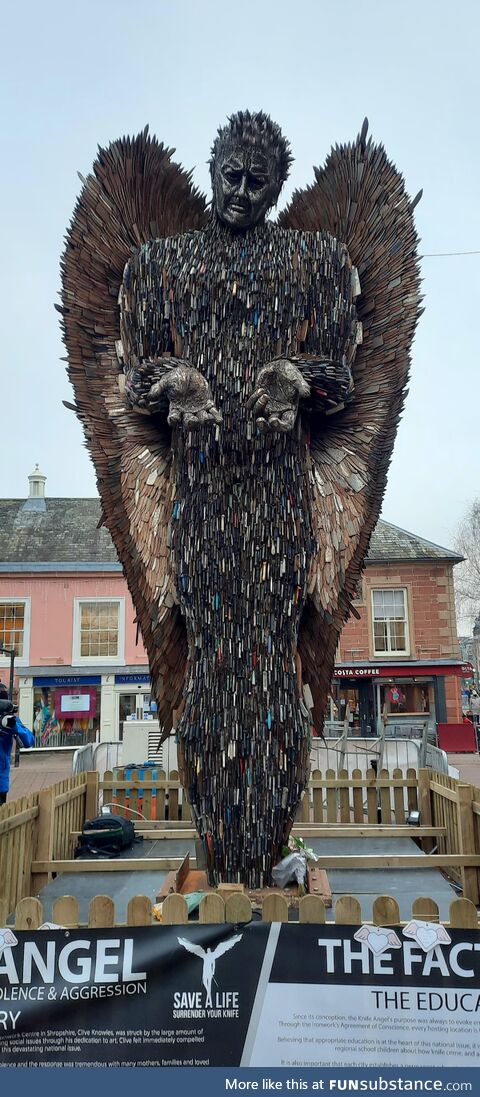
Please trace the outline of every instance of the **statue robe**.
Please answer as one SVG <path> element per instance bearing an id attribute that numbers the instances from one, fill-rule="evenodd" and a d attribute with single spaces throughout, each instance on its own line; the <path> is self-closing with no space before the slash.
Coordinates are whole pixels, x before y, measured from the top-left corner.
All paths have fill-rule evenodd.
<path id="1" fill-rule="evenodd" d="M 179 603 L 186 623 L 189 656 L 183 711 L 176 735 L 185 788 L 197 829 L 204 842 L 212 880 L 242 881 L 254 887 L 268 884 L 309 777 L 310 719 L 302 698 L 296 663 L 298 631 L 316 546 L 313 534 L 309 452 L 309 417 L 302 411 L 292 434 L 260 433 L 246 404 L 253 391 L 258 370 L 277 357 L 294 358 L 311 384 L 315 429 L 320 429 L 323 415 L 351 396 L 351 367 L 356 347 L 355 278 L 345 246 L 326 232 L 308 233 L 283 229 L 269 223 L 238 234 L 214 220 L 204 230 L 152 241 L 139 249 L 127 265 L 120 297 L 124 368 L 134 376 L 140 364 L 173 354 L 205 376 L 224 422 L 191 432 L 173 431 L 176 472 L 170 534 Z"/>

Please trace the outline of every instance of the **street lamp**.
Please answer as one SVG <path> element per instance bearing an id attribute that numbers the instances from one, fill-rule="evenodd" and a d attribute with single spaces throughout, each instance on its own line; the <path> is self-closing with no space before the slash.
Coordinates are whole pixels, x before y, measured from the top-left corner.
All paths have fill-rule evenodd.
<path id="1" fill-rule="evenodd" d="M 9 699 L 13 704 L 14 682 L 14 666 L 16 651 L 13 649 L 6 647 L 4 643 L 0 641 L 0 653 L 8 656 L 10 660 L 9 682 L 8 693 Z M 20 744 L 19 739 L 15 736 L 15 744 L 14 767 L 18 768 L 20 761 Z"/>

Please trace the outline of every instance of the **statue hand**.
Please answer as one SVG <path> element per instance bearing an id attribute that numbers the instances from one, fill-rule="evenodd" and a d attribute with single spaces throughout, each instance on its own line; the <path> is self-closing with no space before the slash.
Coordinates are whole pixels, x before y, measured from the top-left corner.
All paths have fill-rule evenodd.
<path id="1" fill-rule="evenodd" d="M 148 404 L 152 410 L 166 397 L 169 402 L 168 424 L 172 426 L 180 426 L 187 430 L 191 430 L 212 423 L 220 424 L 223 418 L 214 405 L 210 388 L 206 380 L 197 369 L 184 365 L 178 365 L 164 374 L 162 378 L 151 386 L 148 396 Z"/>
<path id="2" fill-rule="evenodd" d="M 288 432 L 293 429 L 298 411 L 299 399 L 310 395 L 310 388 L 297 366 L 285 359 L 278 359 L 261 368 L 258 375 L 255 390 L 247 403 L 247 408 L 251 409 L 257 421 L 257 426 L 262 432 L 271 431 Z"/>

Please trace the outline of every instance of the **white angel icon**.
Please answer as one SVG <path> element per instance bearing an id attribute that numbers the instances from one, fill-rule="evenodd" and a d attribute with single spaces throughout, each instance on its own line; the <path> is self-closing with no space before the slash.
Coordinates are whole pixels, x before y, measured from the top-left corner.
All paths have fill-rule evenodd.
<path id="1" fill-rule="evenodd" d="M 378 955 L 392 948 L 401 948 L 401 943 L 394 929 L 369 925 L 363 925 L 354 935 L 354 939 L 361 942 L 365 942 L 372 952 L 376 955 Z"/>
<path id="2" fill-rule="evenodd" d="M 7 928 L 0 928 L 0 956 L 5 948 L 13 946 L 18 944 L 18 940 L 14 934 L 10 929 L 6 927 Z"/>
<path id="3" fill-rule="evenodd" d="M 216 961 L 225 953 L 232 948 L 241 940 L 243 935 L 236 935 L 230 939 L 220 943 L 213 951 L 209 947 L 205 950 L 200 946 L 184 938 L 178 937 L 177 940 L 186 950 L 196 955 L 203 961 L 202 982 L 206 991 L 206 999 L 205 1008 L 212 1008 L 212 1002 L 211 989 L 215 971 Z"/>
<path id="4" fill-rule="evenodd" d="M 429 922 L 417 919 L 413 919 L 403 928 L 403 935 L 415 940 L 426 953 L 440 944 L 447 944 L 451 943 L 451 938 L 443 925 Z"/>

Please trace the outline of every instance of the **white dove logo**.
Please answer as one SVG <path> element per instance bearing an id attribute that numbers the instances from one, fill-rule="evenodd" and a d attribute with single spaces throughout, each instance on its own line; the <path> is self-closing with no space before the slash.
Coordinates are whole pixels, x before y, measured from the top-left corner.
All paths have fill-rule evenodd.
<path id="1" fill-rule="evenodd" d="M 230 939 L 220 943 L 213 951 L 208 947 L 206 950 L 184 938 L 178 937 L 177 939 L 180 945 L 193 954 L 203 960 L 202 981 L 206 991 L 206 999 L 205 1008 L 213 1008 L 211 992 L 216 963 L 219 958 L 229 950 L 239 943 L 243 935 L 236 935 Z"/>

